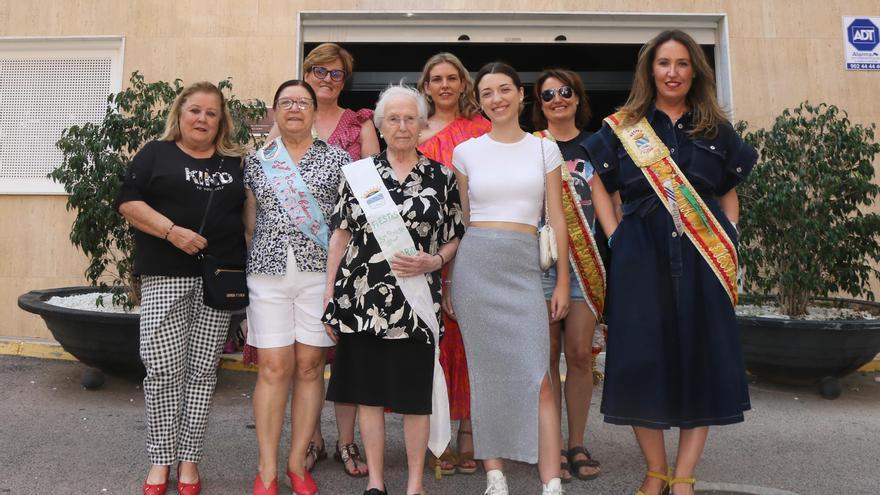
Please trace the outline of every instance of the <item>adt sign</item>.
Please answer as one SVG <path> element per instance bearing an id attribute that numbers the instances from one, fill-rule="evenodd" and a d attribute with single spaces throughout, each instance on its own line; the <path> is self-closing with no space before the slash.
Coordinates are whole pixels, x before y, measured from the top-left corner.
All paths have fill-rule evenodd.
<path id="1" fill-rule="evenodd" d="M 864 71 L 880 71 L 880 51 L 878 47 L 880 43 L 880 17 L 858 16 L 843 16 L 843 40 L 845 55 L 845 66 L 847 70 Z"/>
<path id="2" fill-rule="evenodd" d="M 847 30 L 848 40 L 858 51 L 871 51 L 875 49 L 880 42 L 880 30 L 869 18 L 857 18 L 850 23 Z"/>

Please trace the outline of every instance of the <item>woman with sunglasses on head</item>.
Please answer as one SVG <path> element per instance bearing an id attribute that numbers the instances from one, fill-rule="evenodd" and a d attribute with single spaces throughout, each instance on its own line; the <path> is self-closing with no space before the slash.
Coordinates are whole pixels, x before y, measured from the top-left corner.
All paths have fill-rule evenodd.
<path id="1" fill-rule="evenodd" d="M 518 124 L 523 104 L 523 86 L 517 72 L 507 64 L 496 62 L 485 65 L 475 77 L 476 95 L 483 111 L 493 123 L 491 132 L 458 145 L 452 155 L 461 194 L 466 229 L 452 271 L 452 283 L 444 293 L 444 309 L 458 319 L 468 358 L 475 457 L 482 460 L 487 473 L 486 495 L 508 495 L 502 458 L 537 464 L 545 495 L 561 495 L 559 454 L 561 433 L 559 411 L 555 399 L 548 359 L 550 353 L 547 309 L 541 285 L 537 226 L 546 202 L 558 246 L 569 245 L 562 209 L 562 157 L 555 143 L 524 132 Z M 570 292 L 567 260 L 563 256 L 556 262 L 559 275 L 549 304 L 553 320 L 564 318 L 568 311 Z"/>
<path id="2" fill-rule="evenodd" d="M 426 128 L 421 130 L 419 149 L 426 156 L 451 168 L 453 150 L 459 144 L 471 138 L 480 136 L 491 130 L 491 123 L 479 114 L 479 106 L 473 93 L 473 82 L 461 61 L 454 54 L 442 52 L 433 56 L 426 62 L 418 86 L 429 105 L 429 115 Z M 460 421 L 456 444 L 458 454 L 449 449 L 435 462 L 443 475 L 450 475 L 455 473 L 474 474 L 478 468 L 473 456 L 472 428 L 470 418 L 470 397 L 466 356 L 458 324 L 447 314 L 443 314 L 445 334 L 440 344 L 440 362 L 446 376 L 450 407 L 450 419 Z M 448 285 L 448 271 L 445 266 L 442 273 L 444 285 Z"/>
<path id="3" fill-rule="evenodd" d="M 757 152 L 739 137 L 716 98 L 714 73 L 701 47 L 687 34 L 678 30 L 663 31 L 640 49 L 630 96 L 618 112 L 606 118 L 604 127 L 584 143 L 601 179 L 594 184 L 594 193 L 602 188 L 612 196 L 594 195 L 595 209 L 608 235 L 613 254 L 609 270 L 608 340 L 602 408 L 606 423 L 631 426 L 646 463 L 647 473 L 637 495 L 694 494 L 694 472 L 702 454 L 711 426 L 741 423 L 750 403 L 734 308 L 737 301 L 736 222 L 740 216 L 736 186 L 746 179 L 757 159 Z M 679 427 L 677 452 L 673 470 L 667 459 L 664 430 Z M 621 203 L 623 216 L 619 223 L 613 210 Z"/>
<path id="4" fill-rule="evenodd" d="M 317 98 L 318 108 L 312 128 L 313 137 L 344 149 L 354 162 L 364 157 L 378 154 L 380 150 L 376 129 L 372 120 L 374 112 L 370 109 L 353 110 L 341 108 L 337 102 L 345 84 L 352 76 L 354 59 L 348 51 L 334 43 L 323 43 L 312 49 L 303 61 L 303 78 L 313 89 Z M 355 477 L 362 477 L 368 474 L 367 466 L 363 461 L 354 437 L 357 410 L 355 405 L 335 403 L 335 414 L 338 434 L 334 459 L 342 464 L 346 474 Z M 319 421 L 308 452 L 307 466 L 310 470 L 319 461 L 327 458 L 325 442 L 322 435 Z M 278 134 L 277 124 L 270 133 L 268 139 L 274 139 Z M 332 348 L 328 354 L 328 362 L 333 363 L 335 352 Z"/>
<path id="5" fill-rule="evenodd" d="M 570 481 L 573 476 L 583 480 L 595 479 L 599 474 L 599 462 L 593 459 L 583 443 L 593 388 L 592 363 L 593 335 L 604 306 L 605 272 L 593 234 L 595 216 L 593 211 L 591 186 L 594 179 L 594 171 L 586 152 L 579 144 L 590 134 L 583 130 L 589 121 L 591 114 L 581 78 L 575 72 L 559 69 L 544 70 L 538 77 L 535 84 L 535 104 L 533 108 L 533 123 L 537 129 L 544 129 L 536 134 L 555 141 L 561 152 L 567 166 L 563 173 L 563 201 L 567 227 L 571 241 L 567 250 L 560 250 L 560 256 L 569 262 L 569 275 L 571 290 L 571 307 L 565 319 L 550 319 L 550 366 L 557 403 L 561 406 L 563 392 L 560 380 L 560 350 L 564 347 L 567 371 L 564 392 L 567 414 L 569 438 L 567 449 L 562 450 L 562 482 Z M 545 298 L 549 303 L 556 285 L 557 274 L 554 266 L 542 275 Z"/>
<path id="6" fill-rule="evenodd" d="M 340 148 L 312 138 L 311 130 L 319 104 L 312 86 L 301 80 L 289 80 L 280 85 L 273 100 L 275 120 L 282 135 L 246 157 L 244 174 L 246 199 L 244 219 L 249 246 L 247 277 L 250 298 L 248 343 L 257 348 L 260 364 L 253 402 L 259 453 L 259 471 L 252 490 L 255 495 L 277 495 L 278 447 L 290 388 L 293 383 L 291 406 L 291 445 L 286 467 L 295 495 L 315 495 L 317 487 L 306 466 L 310 442 L 320 415 L 324 390 L 323 373 L 327 349 L 333 345 L 321 322 L 330 232 L 327 224 L 337 200 L 342 167 L 351 161 L 349 155 Z"/>

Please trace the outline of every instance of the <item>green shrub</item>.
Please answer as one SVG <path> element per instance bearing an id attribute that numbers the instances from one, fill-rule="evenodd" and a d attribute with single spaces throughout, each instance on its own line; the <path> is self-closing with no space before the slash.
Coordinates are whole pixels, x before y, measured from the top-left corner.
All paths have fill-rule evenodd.
<path id="1" fill-rule="evenodd" d="M 875 125 L 864 126 L 851 123 L 846 112 L 833 105 L 804 103 L 793 109 L 786 109 L 775 121 L 771 128 L 745 133 L 746 123 L 739 123 L 738 129 L 749 143 L 757 149 L 761 157 L 749 180 L 738 188 L 742 210 L 740 248 L 741 263 L 745 268 L 745 286 L 747 290 L 775 296 L 785 312 L 793 318 L 805 314 L 809 300 L 839 293 L 874 300 L 870 287 L 871 279 L 880 275 L 876 267 L 880 259 L 880 215 L 868 212 L 877 198 L 880 188 L 873 180 L 875 173 L 873 161 L 880 149 L 874 138 Z"/>

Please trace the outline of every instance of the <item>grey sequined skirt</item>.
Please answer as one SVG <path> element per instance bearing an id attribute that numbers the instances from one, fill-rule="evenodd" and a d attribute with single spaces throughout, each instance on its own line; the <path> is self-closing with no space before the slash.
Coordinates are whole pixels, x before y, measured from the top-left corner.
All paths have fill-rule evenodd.
<path id="1" fill-rule="evenodd" d="M 462 240 L 455 259 L 452 290 L 453 304 L 464 342 L 469 371 L 475 456 L 479 459 L 503 458 L 536 464 L 538 455 L 538 408 L 540 385 L 549 368 L 549 339 L 547 310 L 541 284 L 537 236 L 505 230 L 469 227 Z"/>

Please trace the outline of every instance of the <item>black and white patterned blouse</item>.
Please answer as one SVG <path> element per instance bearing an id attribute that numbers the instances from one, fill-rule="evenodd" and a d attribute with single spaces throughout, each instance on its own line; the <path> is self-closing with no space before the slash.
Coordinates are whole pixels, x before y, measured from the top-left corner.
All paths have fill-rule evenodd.
<path id="1" fill-rule="evenodd" d="M 418 319 L 397 284 L 396 279 L 384 257 L 370 226 L 347 182 L 343 180 L 340 186 L 340 197 L 331 221 L 332 226 L 351 232 L 352 237 L 343 256 L 336 278 L 333 298 L 328 305 L 323 320 L 340 333 L 371 332 L 381 338 L 392 339 L 411 338 L 420 342 L 435 344 L 431 329 Z M 440 246 L 463 236 L 464 230 L 458 187 L 453 173 L 440 163 L 420 155 L 419 161 L 401 185 L 397 180 L 384 152 L 375 158 L 380 176 L 394 201 L 418 250 L 432 254 L 437 252 Z M 426 275 L 432 295 L 435 310 L 443 331 L 440 310 L 441 283 L 439 270 Z"/>
<path id="2" fill-rule="evenodd" d="M 256 200 L 256 222 L 247 261 L 247 274 L 282 275 L 286 273 L 287 245 L 292 246 L 298 270 L 305 272 L 326 272 L 326 251 L 294 226 L 287 211 L 282 207 L 270 182 L 263 170 L 256 153 L 251 153 L 245 158 L 244 185 L 254 193 Z M 299 171 L 319 205 L 325 219 L 329 222 L 338 198 L 339 187 L 342 176 L 341 167 L 351 162 L 349 154 L 340 148 L 316 139 L 297 164 Z"/>

